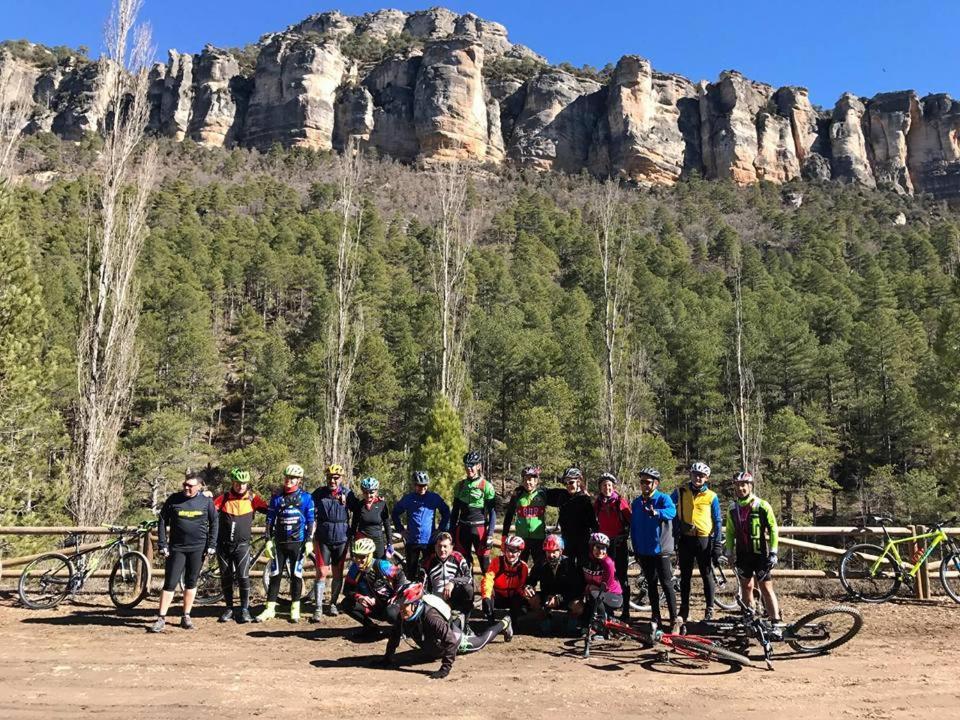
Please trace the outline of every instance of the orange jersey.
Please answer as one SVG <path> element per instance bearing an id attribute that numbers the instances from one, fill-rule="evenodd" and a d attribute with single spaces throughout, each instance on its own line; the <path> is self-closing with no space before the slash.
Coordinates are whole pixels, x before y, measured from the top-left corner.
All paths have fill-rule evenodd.
<path id="1" fill-rule="evenodd" d="M 529 569 L 526 563 L 520 559 L 514 566 L 509 566 L 503 556 L 493 557 L 487 572 L 481 579 L 481 594 L 483 598 L 499 597 L 508 598 L 522 593 L 523 589 L 527 583 Z"/>

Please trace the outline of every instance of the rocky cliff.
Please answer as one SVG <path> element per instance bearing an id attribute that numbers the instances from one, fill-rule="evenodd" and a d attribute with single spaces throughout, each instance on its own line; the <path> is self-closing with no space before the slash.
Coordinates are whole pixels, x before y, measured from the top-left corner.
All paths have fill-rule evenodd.
<path id="1" fill-rule="evenodd" d="M 510 42 L 506 28 L 473 15 L 437 8 L 411 13 L 388 9 L 353 18 L 334 11 L 314 15 L 239 52 L 206 47 L 197 56 L 170 51 L 169 60 L 151 70 L 151 133 L 206 145 L 268 148 L 275 144 L 341 151 L 353 143 L 406 162 L 507 162 L 544 171 L 589 172 L 599 177 L 617 177 L 640 185 L 671 184 L 691 173 L 747 184 L 759 181 L 782 183 L 799 178 L 843 181 L 941 197 L 960 197 L 960 103 L 943 94 L 920 97 L 909 91 L 880 94 L 870 99 L 844 94 L 830 111 L 813 107 L 804 87 L 775 88 L 727 70 L 712 84 L 655 71 L 647 60 L 631 54 L 620 59 L 612 73 L 589 75 L 550 65 L 530 49 Z M 49 131 L 71 140 L 101 129 L 109 114 L 101 80 L 116 69 L 105 63 L 71 59 L 42 66 L 4 51 L 0 53 L 0 69 L 35 106 L 30 131 Z"/>

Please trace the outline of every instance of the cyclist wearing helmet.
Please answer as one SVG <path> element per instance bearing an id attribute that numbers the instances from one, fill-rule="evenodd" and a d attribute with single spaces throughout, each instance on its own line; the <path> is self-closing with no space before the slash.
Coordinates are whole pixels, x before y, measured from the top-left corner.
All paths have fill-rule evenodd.
<path id="1" fill-rule="evenodd" d="M 291 598 L 289 621 L 296 624 L 300 619 L 300 599 L 302 595 L 302 573 L 304 554 L 304 545 L 315 533 L 315 508 L 311 495 L 301 488 L 304 472 L 300 465 L 290 464 L 284 469 L 284 482 L 282 492 L 272 497 L 267 514 L 267 536 L 273 541 L 275 555 L 269 566 L 270 578 L 266 608 L 256 617 L 256 622 L 263 622 L 275 618 L 283 568 L 287 567 L 289 574 Z"/>
<path id="2" fill-rule="evenodd" d="M 516 520 L 516 535 L 523 538 L 525 544 L 522 559 L 533 564 L 541 562 L 543 558 L 542 544 L 546 533 L 545 519 L 547 503 L 547 493 L 539 486 L 541 471 L 539 466 L 527 466 L 522 469 L 522 485 L 518 487 L 511 497 L 506 510 L 503 528 L 503 536 L 509 535 L 515 518 Z"/>
<path id="3" fill-rule="evenodd" d="M 478 635 L 474 634 L 463 616 L 456 615 L 442 599 L 434 595 L 424 593 L 424 587 L 419 583 L 405 585 L 395 596 L 394 601 L 399 617 L 390 635 L 385 654 L 379 664 L 392 666 L 395 654 L 404 633 L 432 657 L 441 659 L 441 667 L 428 675 L 432 679 L 442 679 L 449 675 L 457 654 L 465 654 L 475 652 L 483 648 L 503 630 L 505 642 L 512 640 L 512 629 L 509 618 L 493 623 Z"/>
<path id="4" fill-rule="evenodd" d="M 391 542 L 392 531 L 390 517 L 386 501 L 379 494 L 379 481 L 374 477 L 365 477 L 360 484 L 363 498 L 357 505 L 353 515 L 350 536 L 355 539 L 361 537 L 371 538 L 376 544 L 375 556 L 380 559 L 393 554 L 393 548 Z"/>
<path id="5" fill-rule="evenodd" d="M 366 632 L 378 630 L 372 620 L 381 620 L 392 624 L 397 618 L 397 608 L 390 606 L 390 601 L 397 591 L 406 581 L 402 568 L 388 560 L 375 558 L 376 544 L 371 538 L 362 537 L 353 541 L 351 548 L 352 562 L 347 572 L 345 581 L 346 585 L 343 610 L 361 624 Z"/>
<path id="6" fill-rule="evenodd" d="M 492 484 L 486 480 L 482 473 L 481 456 L 477 451 L 470 451 L 463 456 L 466 477 L 454 487 L 450 526 L 454 535 L 455 546 L 472 567 L 474 550 L 478 557 L 481 573 L 486 573 L 490 565 L 489 552 L 492 545 L 496 522 L 495 499 L 495 490 Z"/>
<path id="7" fill-rule="evenodd" d="M 211 498 L 201 493 L 202 480 L 199 473 L 187 472 L 181 491 L 171 494 L 165 502 L 159 515 L 158 532 L 158 546 L 161 553 L 166 559 L 165 576 L 158 617 L 149 630 L 156 633 L 163 632 L 165 625 L 165 618 L 179 580 L 183 576 L 183 614 L 180 627 L 192 630 L 194 626 L 190 616 L 204 557 L 213 555 L 217 544 L 218 528 L 217 512 Z M 168 536 L 167 524 L 171 527 Z"/>
<path id="8" fill-rule="evenodd" d="M 424 582 L 426 592 L 440 597 L 454 609 L 465 615 L 468 620 L 473 608 L 475 589 L 472 571 L 462 554 L 454 550 L 452 536 L 447 532 L 441 532 L 437 535 L 434 545 L 434 553 L 424 560 L 423 569 L 426 575 Z"/>
<path id="9" fill-rule="evenodd" d="M 487 571 L 481 579 L 481 604 L 485 617 L 492 622 L 495 608 L 507 609 L 514 623 L 527 607 L 527 602 L 524 590 L 529 572 L 528 566 L 521 558 L 525 540 L 512 534 L 503 540 L 502 554 L 493 558 Z"/>
<path id="10" fill-rule="evenodd" d="M 429 476 L 426 471 L 414 471 L 412 478 L 412 491 L 406 494 L 395 504 L 392 514 L 393 523 L 398 532 L 404 533 L 404 549 L 406 556 L 406 573 L 408 577 L 415 577 L 421 562 L 431 550 L 431 543 L 435 530 L 446 531 L 449 522 L 450 508 L 439 494 L 428 490 Z M 402 520 L 403 513 L 407 514 L 408 522 L 405 529 Z"/>
<path id="11" fill-rule="evenodd" d="M 674 522 L 674 532 L 680 571 L 680 583 L 681 597 L 679 614 L 682 623 L 689 619 L 691 582 L 694 563 L 698 566 L 703 583 L 706 606 L 704 620 L 709 622 L 712 618 L 715 591 L 712 564 L 722 556 L 723 548 L 721 509 L 718 495 L 707 486 L 711 468 L 703 462 L 694 462 L 690 469 L 690 481 L 674 491 L 671 497 L 677 509 L 677 516 Z"/>
<path id="12" fill-rule="evenodd" d="M 604 533 L 596 532 L 589 537 L 590 556 L 583 564 L 584 591 L 580 600 L 575 603 L 571 610 L 572 614 L 580 617 L 580 627 L 583 632 L 589 627 L 601 602 L 604 607 L 607 615 L 613 615 L 617 609 L 621 608 L 623 602 L 622 589 L 618 580 L 614 563 L 608 554 L 609 539 Z"/>
<path id="13" fill-rule="evenodd" d="M 548 495 L 548 503 L 559 507 L 558 522 L 568 557 L 580 568 L 589 553 L 589 540 L 591 533 L 598 531 L 598 524 L 591 497 L 585 490 L 582 472 L 577 467 L 570 467 L 564 473 L 563 478 L 565 490 L 553 488 Z"/>
<path id="14" fill-rule="evenodd" d="M 563 540 L 559 535 L 551 534 L 546 537 L 543 544 L 544 560 L 533 568 L 529 574 L 524 593 L 531 609 L 543 615 L 541 630 L 544 634 L 552 634 L 554 627 L 552 611 L 566 611 L 583 593 L 583 575 L 563 553 Z"/>
<path id="15" fill-rule="evenodd" d="M 772 572 L 778 561 L 778 525 L 770 504 L 753 493 L 754 479 L 751 473 L 745 471 L 737 474 L 732 483 L 736 499 L 729 504 L 725 532 L 725 544 L 727 553 L 735 558 L 736 571 L 741 580 L 741 600 L 748 606 L 752 605 L 754 584 L 758 583 L 768 615 L 775 622 L 781 621 L 778 601 L 773 589 Z"/>
<path id="16" fill-rule="evenodd" d="M 658 583 L 666 596 L 672 633 L 680 631 L 680 625 L 677 618 L 676 600 L 673 585 L 673 572 L 670 556 L 673 550 L 672 521 L 676 514 L 676 508 L 669 496 L 659 490 L 660 474 L 656 468 L 649 467 L 641 470 L 639 477 L 641 495 L 634 500 L 632 507 L 631 537 L 634 553 L 646 580 L 648 596 L 651 601 L 652 621 L 659 624 L 661 620 Z"/>
<path id="17" fill-rule="evenodd" d="M 250 472 L 234 467 L 230 472 L 231 488 L 214 499 L 213 503 L 218 512 L 219 528 L 216 550 L 222 590 L 226 607 L 218 621 L 222 623 L 234 618 L 239 624 L 253 621 L 249 612 L 250 578 L 250 545 L 255 512 L 267 513 L 268 505 L 261 497 L 249 489 Z M 235 610 L 233 601 L 234 579 L 239 589 L 239 609 Z"/>
<path id="18" fill-rule="evenodd" d="M 623 590 L 622 618 L 629 621 L 630 605 L 630 589 L 627 577 L 629 558 L 628 540 L 631 524 L 631 508 L 629 502 L 616 491 L 617 478 L 611 473 L 605 472 L 598 479 L 598 495 L 594 503 L 594 509 L 600 531 L 608 536 L 611 542 L 608 553 L 614 561 L 618 579 Z"/>
<path id="19" fill-rule="evenodd" d="M 325 592 L 327 579 L 332 575 L 332 581 L 329 610 L 331 616 L 339 615 L 337 600 L 343 585 L 343 575 L 348 543 L 349 521 L 347 501 L 351 494 L 347 487 L 341 484 L 344 471 L 340 464 L 332 464 L 326 468 L 326 485 L 316 489 L 312 494 L 315 506 L 317 524 L 314 539 L 314 550 L 316 577 L 314 588 L 314 600 L 315 608 L 312 621 L 319 622 L 322 618 L 322 603 Z"/>

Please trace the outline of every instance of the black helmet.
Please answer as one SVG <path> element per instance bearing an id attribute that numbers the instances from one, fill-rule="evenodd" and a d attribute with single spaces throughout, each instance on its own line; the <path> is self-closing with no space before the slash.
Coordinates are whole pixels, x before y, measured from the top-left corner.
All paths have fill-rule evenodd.
<path id="1" fill-rule="evenodd" d="M 415 485 L 429 485 L 430 480 L 427 471 L 418 470 L 413 472 L 413 481 Z"/>
<path id="2" fill-rule="evenodd" d="M 564 471 L 563 476 L 563 480 L 574 479 L 582 479 L 583 475 L 580 469 L 575 467 L 569 467 Z"/>
<path id="3" fill-rule="evenodd" d="M 463 464 L 466 466 L 471 466 L 475 465 L 480 464 L 482 459 L 480 453 L 474 450 L 469 450 L 463 457 Z"/>
<path id="4" fill-rule="evenodd" d="M 605 481 L 610 481 L 615 485 L 619 483 L 615 475 L 609 472 L 603 472 L 598 478 L 598 483 L 601 483 Z"/>

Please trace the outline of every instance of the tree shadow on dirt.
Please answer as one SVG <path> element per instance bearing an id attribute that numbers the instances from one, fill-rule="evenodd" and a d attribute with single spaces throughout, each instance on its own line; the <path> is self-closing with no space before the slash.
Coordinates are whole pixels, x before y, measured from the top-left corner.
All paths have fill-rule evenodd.
<path id="1" fill-rule="evenodd" d="M 65 615 L 23 618 L 20 622 L 27 624 L 62 626 L 87 625 L 101 626 L 142 628 L 145 630 L 151 618 L 156 617 L 156 612 L 147 610 L 135 611 L 120 611 L 112 609 L 108 610 L 73 612 Z"/>
<path id="2" fill-rule="evenodd" d="M 411 667 L 437 663 L 438 659 L 429 657 L 426 653 L 416 650 L 409 650 L 395 654 L 392 665 L 386 666 L 381 664 L 383 654 L 377 654 L 326 659 L 318 659 L 310 661 L 311 666 L 322 668 L 336 668 L 351 667 L 394 672 L 401 672 L 425 676 L 430 674 L 433 670 Z"/>
<path id="3" fill-rule="evenodd" d="M 608 672 L 624 671 L 632 667 L 640 667 L 648 671 L 669 674 L 709 676 L 737 673 L 743 669 L 741 665 L 695 659 L 673 653 L 669 655 L 634 644 L 626 644 L 615 641 L 607 641 L 591 645 L 591 658 L 584 658 L 584 663 L 592 669 Z M 537 652 L 555 657 L 574 657 L 582 658 L 583 648 L 583 641 L 577 638 L 567 639 L 557 651 L 549 651 L 541 650 Z"/>

